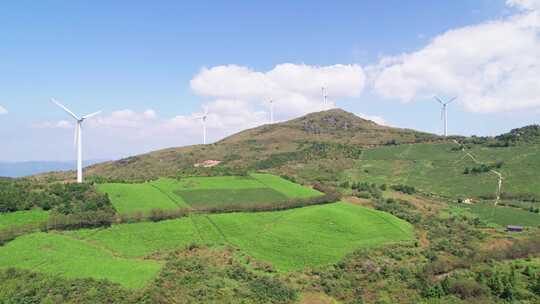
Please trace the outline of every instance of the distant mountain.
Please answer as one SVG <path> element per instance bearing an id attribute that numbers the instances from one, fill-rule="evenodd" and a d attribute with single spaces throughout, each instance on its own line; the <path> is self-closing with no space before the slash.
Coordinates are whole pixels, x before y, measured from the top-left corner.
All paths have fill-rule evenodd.
<path id="1" fill-rule="evenodd" d="M 0 177 L 22 177 L 37 174 L 54 171 L 61 171 L 72 170 L 76 165 L 75 161 L 62 162 L 56 161 L 28 161 L 24 162 L 0 162 Z M 105 160 L 90 160 L 84 162 L 84 166 L 87 166 L 102 162 Z"/>
<path id="2" fill-rule="evenodd" d="M 372 121 L 364 119 L 340 109 L 334 109 L 326 111 L 312 113 L 286 122 L 264 125 L 237 133 L 213 144 L 199 145 L 165 149 L 123 159 L 94 165 L 85 170 L 86 176 L 95 175 L 119 179 L 145 179 L 173 175 L 182 172 L 189 175 L 195 164 L 208 160 L 218 160 L 222 163 L 213 170 L 228 169 L 252 170 L 276 168 L 288 162 L 301 162 L 316 158 L 346 158 L 356 154 L 361 149 L 380 145 L 436 141 L 442 139 L 436 135 L 408 129 L 402 129 L 379 125 Z M 69 174 L 47 174 L 40 177 L 53 177 L 59 179 L 72 179 L 74 175 L 71 171 Z"/>

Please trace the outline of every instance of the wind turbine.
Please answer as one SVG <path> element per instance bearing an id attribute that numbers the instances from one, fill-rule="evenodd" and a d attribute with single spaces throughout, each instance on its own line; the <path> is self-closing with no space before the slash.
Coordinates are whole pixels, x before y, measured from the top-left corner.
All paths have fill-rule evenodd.
<path id="1" fill-rule="evenodd" d="M 327 100 L 328 94 L 327 96 L 327 91 L 326 87 L 321 87 L 322 94 L 325 107 L 327 104 Z"/>
<path id="2" fill-rule="evenodd" d="M 274 122 L 274 100 L 271 99 L 268 101 L 270 105 L 270 124 L 273 124 Z"/>
<path id="3" fill-rule="evenodd" d="M 204 111 L 203 115 L 195 117 L 195 119 L 200 119 L 202 124 L 203 130 L 203 144 L 206 144 L 206 132 L 207 134 L 206 126 L 206 122 L 208 115 L 209 110 L 208 107 L 204 107 Z"/>
<path id="4" fill-rule="evenodd" d="M 80 117 L 75 114 L 70 110 L 66 107 L 54 99 L 51 99 L 52 102 L 61 108 L 76 120 L 75 133 L 74 143 L 77 148 L 77 183 L 83 183 L 82 160 L 82 124 L 85 120 L 89 118 L 97 115 L 101 113 L 101 111 L 96 112 Z"/>
<path id="5" fill-rule="evenodd" d="M 447 137 L 447 105 L 454 101 L 457 97 L 457 96 L 452 98 L 449 100 L 445 102 L 438 97 L 439 96 L 434 96 L 435 99 L 442 105 L 441 112 L 441 119 L 444 120 L 444 137 Z"/>

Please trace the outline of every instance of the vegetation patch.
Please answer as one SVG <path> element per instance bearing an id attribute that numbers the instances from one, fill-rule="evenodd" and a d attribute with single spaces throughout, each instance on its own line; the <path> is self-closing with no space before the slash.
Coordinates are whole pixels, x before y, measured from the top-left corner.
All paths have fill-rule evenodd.
<path id="1" fill-rule="evenodd" d="M 44 211 L 40 209 L 33 209 L 26 211 L 21 211 L 5 213 L 0 213 L 0 230 L 10 228 L 12 228 L 29 225 L 38 225 L 42 223 L 46 223 L 48 218 L 48 212 Z"/>
<path id="2" fill-rule="evenodd" d="M 239 207 L 244 206 L 255 206 L 259 204 L 269 204 L 282 201 L 287 200 L 287 197 L 279 192 L 269 188 L 253 188 L 249 189 L 215 189 L 193 190 L 183 190 L 175 192 L 188 204 L 195 209 L 201 209 L 226 207 L 231 205 Z"/>
<path id="3" fill-rule="evenodd" d="M 161 267 L 160 263 L 154 261 L 129 259 L 118 257 L 113 253 L 104 248 L 63 235 L 52 233 L 35 233 L 19 237 L 0 248 L 0 268 L 8 268 L 12 267 L 59 275 L 69 278 L 85 278 L 106 279 L 123 285 L 129 288 L 138 288 L 142 287 L 157 274 Z"/>
<path id="4" fill-rule="evenodd" d="M 292 199 L 305 199 L 317 197 L 322 197 L 324 193 L 292 182 L 270 174 L 252 174 L 248 176 L 190 177 L 177 179 L 167 178 L 161 178 L 150 182 L 125 184 L 121 183 L 106 183 L 96 185 L 99 191 L 107 194 L 117 211 L 122 215 L 126 215 L 143 212 L 142 216 L 150 214 L 155 209 L 163 210 L 186 209 L 222 209 L 227 206 L 233 206 L 237 209 L 243 206 L 271 205 L 273 203 L 282 203 Z"/>
<path id="5" fill-rule="evenodd" d="M 192 246 L 188 249 L 175 252 L 167 257 L 167 261 L 157 280 L 149 286 L 145 292 L 145 298 L 151 303 L 259 303 L 280 304 L 291 303 L 298 297 L 296 291 L 283 280 L 277 277 L 253 270 L 250 266 L 239 260 L 235 251 L 229 248 L 218 250 Z"/>
<path id="6" fill-rule="evenodd" d="M 469 174 L 483 172 L 492 168 L 501 173 L 504 179 L 502 187 L 503 197 L 533 200 L 540 197 L 540 180 L 537 176 L 540 171 L 540 151 L 537 144 L 511 146 L 507 148 L 491 148 L 480 145 L 473 145 L 467 148 L 480 162 L 491 165 L 479 166 L 463 154 L 458 145 L 451 143 L 420 143 L 378 147 L 365 150 L 361 160 L 354 162 L 351 169 L 342 170 L 336 177 L 342 182 L 363 182 L 393 185 L 406 185 L 411 186 L 423 193 L 434 193 L 445 196 L 458 198 L 469 197 L 485 198 L 494 197 L 497 188 L 498 178 L 495 174 Z"/>
<path id="7" fill-rule="evenodd" d="M 478 203 L 467 208 L 485 222 L 491 223 L 503 226 L 510 225 L 515 225 L 536 227 L 540 226 L 540 214 L 512 207 L 500 206 L 495 206 L 491 203 Z"/>
<path id="8" fill-rule="evenodd" d="M 154 208 L 167 209 L 174 209 L 180 207 L 159 189 L 155 187 L 150 183 L 125 184 L 121 183 L 108 183 L 106 184 L 98 184 L 97 186 L 99 191 L 108 194 L 111 201 L 116 210 L 120 213 L 131 213 L 136 211 L 147 212 Z"/>
<path id="9" fill-rule="evenodd" d="M 257 259 L 271 263 L 279 270 L 289 271 L 324 264 L 336 262 L 348 253 L 360 247 L 370 247 L 393 242 L 408 241 L 414 238 L 411 224 L 386 213 L 345 203 L 337 203 L 276 212 L 236 213 L 204 215 L 192 215 L 188 218 L 152 223 L 144 223 L 116 225 L 108 229 L 72 231 L 68 234 L 104 247 L 123 256 L 140 257 L 162 250 L 170 250 L 188 245 L 192 243 L 217 244 L 231 244 Z"/>
<path id="10" fill-rule="evenodd" d="M 264 185 L 273 189 L 285 195 L 289 198 L 307 198 L 322 195 L 323 193 L 314 189 L 303 186 L 278 176 L 270 174 L 253 173 L 249 176 L 251 176 Z"/>

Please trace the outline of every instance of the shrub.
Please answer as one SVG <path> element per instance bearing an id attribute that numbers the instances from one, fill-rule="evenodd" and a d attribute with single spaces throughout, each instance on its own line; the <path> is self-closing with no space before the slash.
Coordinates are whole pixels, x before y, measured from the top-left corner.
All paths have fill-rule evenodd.
<path id="1" fill-rule="evenodd" d="M 114 219 L 114 214 L 106 211 L 99 210 L 97 211 L 89 211 L 81 212 L 74 214 L 64 214 L 53 212 L 49 217 L 47 224 L 47 229 L 52 230 L 66 230 L 86 228 L 105 227 L 109 227 L 113 223 Z"/>
<path id="2" fill-rule="evenodd" d="M 416 187 L 399 184 L 397 185 L 392 185 L 391 188 L 396 191 L 411 195 L 416 193 L 416 189 L 414 188 Z"/>
<path id="3" fill-rule="evenodd" d="M 457 280 L 450 283 L 449 290 L 450 293 L 456 295 L 462 299 L 466 299 L 471 298 L 484 296 L 489 294 L 489 290 L 484 286 L 480 284 L 473 280 L 467 279 L 460 279 L 462 280 Z"/>

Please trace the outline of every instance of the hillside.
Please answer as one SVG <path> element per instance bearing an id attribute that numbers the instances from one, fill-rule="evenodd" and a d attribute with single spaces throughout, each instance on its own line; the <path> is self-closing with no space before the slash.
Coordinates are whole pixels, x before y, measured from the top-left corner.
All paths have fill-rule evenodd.
<path id="1" fill-rule="evenodd" d="M 281 166 L 289 160 L 300 162 L 306 157 L 325 158 L 332 156 L 342 159 L 342 154 L 354 154 L 364 148 L 393 143 L 412 143 L 438 140 L 438 136 L 413 130 L 388 127 L 379 125 L 371 121 L 363 119 L 340 109 L 331 110 L 313 113 L 285 122 L 261 126 L 240 132 L 213 144 L 182 147 L 165 149 L 112 162 L 108 162 L 91 166 L 86 169 L 86 176 L 99 176 L 117 179 L 150 179 L 158 177 L 175 175 L 180 172 L 189 173 L 194 170 L 194 165 L 205 160 L 213 159 L 223 161 L 219 166 L 222 170 L 268 169 Z M 70 179 L 72 172 L 42 174 L 41 177 L 52 177 L 56 179 Z M 322 143 L 322 146 L 313 146 L 314 143 Z"/>

